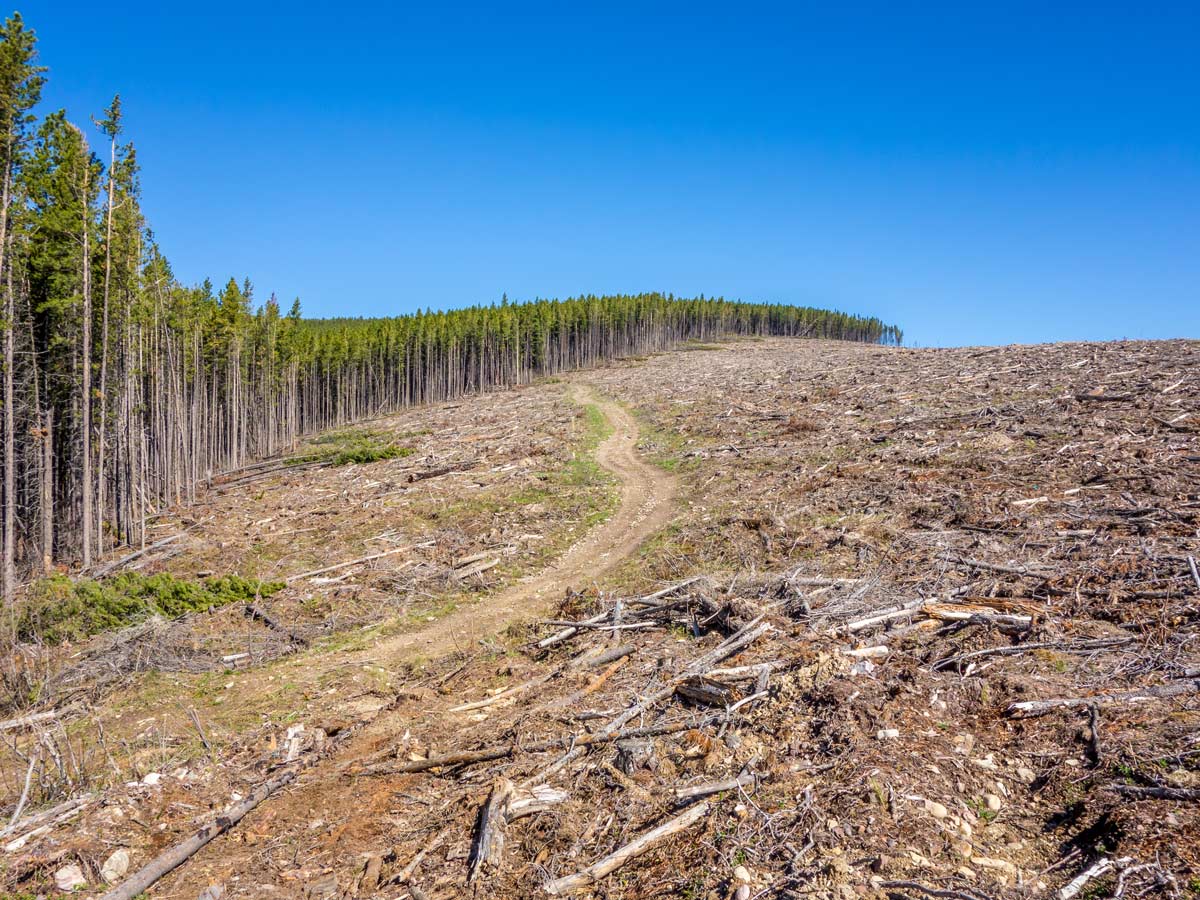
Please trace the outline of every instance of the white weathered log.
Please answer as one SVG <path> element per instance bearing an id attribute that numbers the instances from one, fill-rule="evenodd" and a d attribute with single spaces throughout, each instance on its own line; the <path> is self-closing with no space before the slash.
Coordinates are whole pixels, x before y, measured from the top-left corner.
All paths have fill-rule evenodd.
<path id="1" fill-rule="evenodd" d="M 685 803 L 715 794 L 751 786 L 755 784 L 756 778 L 753 774 L 747 773 L 736 778 L 673 789 L 674 799 L 679 803 Z"/>
<path id="2" fill-rule="evenodd" d="M 657 844 L 687 829 L 706 816 L 710 808 L 708 802 L 702 802 L 688 808 L 685 812 L 650 831 L 580 872 L 547 882 L 544 886 L 545 891 L 552 895 L 562 895 L 584 890 L 635 858 L 651 849 Z"/>
<path id="3" fill-rule="evenodd" d="M 1104 857 L 1082 872 L 1059 890 L 1057 895 L 1059 900 L 1070 900 L 1074 897 L 1086 886 L 1088 882 L 1105 874 L 1117 867 L 1126 865 L 1132 860 L 1127 857 L 1115 861 L 1108 857 Z"/>
<path id="4" fill-rule="evenodd" d="M 298 580 L 368 562 L 415 549 L 411 546 L 399 547 L 347 561 L 290 576 L 285 579 L 287 584 Z"/>
<path id="5" fill-rule="evenodd" d="M 831 630 L 831 634 L 844 633 L 853 633 L 898 619 L 918 615 L 926 604 L 926 600 L 917 600 L 881 611 L 864 618 L 847 623 Z"/>
<path id="6" fill-rule="evenodd" d="M 26 729 L 57 718 L 59 714 L 55 709 L 43 712 L 26 715 L 7 720 L 0 721 L 0 732 L 4 732 L 19 729 Z"/>
<path id="7" fill-rule="evenodd" d="M 1025 717 L 1035 717 L 1057 709 L 1143 702 L 1158 699 L 1168 698 L 1200 690 L 1200 681 L 1182 680 L 1139 690 L 1085 697 L 1063 698 L 1017 702 L 1009 705 L 1007 712 L 1010 716 Z"/>

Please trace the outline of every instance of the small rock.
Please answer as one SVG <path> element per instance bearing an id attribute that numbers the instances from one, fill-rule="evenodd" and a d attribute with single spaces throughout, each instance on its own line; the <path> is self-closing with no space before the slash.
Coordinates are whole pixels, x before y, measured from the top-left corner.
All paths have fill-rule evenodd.
<path id="1" fill-rule="evenodd" d="M 750 872 L 746 867 L 739 865 L 733 871 L 733 875 L 735 880 L 741 883 L 748 884 L 752 883 L 753 879 Z"/>
<path id="2" fill-rule="evenodd" d="M 335 896 L 338 892 L 338 881 L 335 873 L 328 873 L 308 883 L 305 887 L 305 897 L 311 900 L 324 900 Z"/>
<path id="3" fill-rule="evenodd" d="M 963 866 L 956 869 L 956 874 L 969 880 L 975 880 L 977 876 L 973 869 Z"/>
<path id="4" fill-rule="evenodd" d="M 1016 771 L 1016 776 L 1022 781 L 1026 783 L 1032 783 L 1036 777 L 1035 773 L 1031 769 L 1024 767 L 1019 767 Z"/>
<path id="5" fill-rule="evenodd" d="M 999 796 L 990 793 L 985 795 L 985 801 L 987 808 L 991 811 L 996 812 L 1000 810 L 1002 806 L 1002 802 Z"/>
<path id="6" fill-rule="evenodd" d="M 119 880 L 127 873 L 130 863 L 129 851 L 124 848 L 120 848 L 110 855 L 103 865 L 101 871 L 101 876 L 106 883 L 113 883 Z"/>
<path id="7" fill-rule="evenodd" d="M 882 729 L 877 732 L 877 737 L 879 740 L 892 739 L 897 739 L 900 734 L 899 730 L 894 728 L 889 728 L 885 729 Z"/>
<path id="8" fill-rule="evenodd" d="M 734 813 L 738 818 L 743 819 L 747 818 L 750 814 L 748 807 L 745 804 L 739 803 L 734 808 Z"/>
<path id="9" fill-rule="evenodd" d="M 969 860 L 972 855 L 973 849 L 970 843 L 966 841 L 956 841 L 952 846 L 952 848 L 957 855 L 964 859 Z"/>
<path id="10" fill-rule="evenodd" d="M 159 773 L 155 772 L 149 772 L 142 779 L 142 784 L 151 786 L 158 785 L 161 781 L 163 776 Z"/>
<path id="11" fill-rule="evenodd" d="M 827 865 L 829 872 L 839 875 L 849 875 L 853 870 L 849 863 L 842 856 L 838 856 L 828 861 Z"/>
<path id="12" fill-rule="evenodd" d="M 197 900 L 221 900 L 224 896 L 224 887 L 214 884 L 205 888 L 198 896 Z"/>
<path id="13" fill-rule="evenodd" d="M 994 858 L 980 857 L 973 857 L 972 862 L 977 866 L 991 870 L 1000 872 L 1010 877 L 1015 878 L 1018 873 L 1017 867 L 1012 863 L 1006 860 Z"/>
<path id="14" fill-rule="evenodd" d="M 81 868 L 78 864 L 69 864 L 56 871 L 54 875 L 55 884 L 60 891 L 71 892 L 83 887 L 87 884 Z"/>
<path id="15" fill-rule="evenodd" d="M 733 894 L 733 900 L 750 900 L 751 894 L 751 888 L 749 884 L 743 884 L 738 885 Z"/>
<path id="16" fill-rule="evenodd" d="M 934 818 L 943 819 L 948 815 L 948 810 L 943 804 L 930 800 L 925 800 L 925 808 Z"/>

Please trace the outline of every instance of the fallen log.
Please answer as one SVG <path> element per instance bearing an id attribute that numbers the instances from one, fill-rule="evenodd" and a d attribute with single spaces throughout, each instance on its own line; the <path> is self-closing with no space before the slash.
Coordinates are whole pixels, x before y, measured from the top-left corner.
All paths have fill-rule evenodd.
<path id="1" fill-rule="evenodd" d="M 678 804 L 685 804 L 710 795 L 752 786 L 756 783 L 755 775 L 748 773 L 740 775 L 736 778 L 673 789 L 674 798 Z"/>
<path id="2" fill-rule="evenodd" d="M 455 752 L 420 760 L 414 760 L 402 763 L 376 765 L 357 772 L 348 769 L 347 774 L 369 776 L 417 773 L 433 769 L 491 761 L 508 757 L 519 751 L 534 753 L 567 747 L 584 748 L 634 737 L 644 737 L 676 733 L 701 727 L 719 720 L 722 716 L 712 715 L 697 721 L 692 720 L 628 729 L 612 733 L 603 732 L 594 734 L 572 735 L 523 744 L 509 744 L 476 750 Z"/>
<path id="3" fill-rule="evenodd" d="M 252 603 L 247 603 L 243 610 L 246 617 L 261 623 L 270 629 L 284 635 L 293 643 L 302 646 L 308 646 L 309 641 L 305 638 L 294 633 L 275 620 Z"/>
<path id="4" fill-rule="evenodd" d="M 421 481 L 442 476 L 448 474 L 471 470 L 475 465 L 475 460 L 457 463 L 410 473 L 407 477 L 407 482 L 411 484 Z"/>
<path id="5" fill-rule="evenodd" d="M 285 579 L 285 583 L 291 583 L 306 578 L 364 563 L 414 549 L 411 545 L 404 547 L 399 547 L 347 561 L 290 576 Z"/>
<path id="6" fill-rule="evenodd" d="M 1164 699 L 1200 690 L 1200 681 L 1182 680 L 1139 690 L 1085 697 L 1064 698 L 1018 702 L 1010 704 L 1006 711 L 1008 715 L 1020 718 L 1040 716 L 1057 709 L 1141 702 L 1157 699 Z"/>
<path id="7" fill-rule="evenodd" d="M 579 628 L 573 625 L 535 643 L 538 649 L 545 649 L 567 640 L 579 633 Z M 609 618 L 611 613 L 607 610 L 585 620 L 579 624 L 583 625 L 600 623 Z"/>
<path id="8" fill-rule="evenodd" d="M 602 652 L 597 655 L 590 655 L 578 658 L 568 664 L 568 668 L 595 668 L 633 654 L 636 650 L 635 645 L 622 645 Z"/>
<path id="9" fill-rule="evenodd" d="M 935 671 L 958 665 L 971 660 L 995 656 L 1017 655 L 1036 650 L 1051 649 L 1067 653 L 1077 653 L 1125 646 L 1133 642 L 1134 638 L 1130 637 L 1074 642 L 1037 642 L 983 649 L 944 658 L 934 663 L 932 667 Z"/>
<path id="10" fill-rule="evenodd" d="M 1108 789 L 1135 799 L 1156 799 L 1191 802 L 1200 802 L 1200 789 L 1152 786 L 1136 786 L 1121 784 L 1108 785 Z"/>
<path id="11" fill-rule="evenodd" d="M 853 633 L 898 619 L 917 615 L 921 613 L 927 602 L 926 600 L 918 600 L 896 607 L 892 607 L 858 620 L 852 621 L 836 628 L 832 629 L 831 633 Z"/>
<path id="12" fill-rule="evenodd" d="M 657 844 L 687 829 L 706 816 L 710 808 L 707 802 L 702 802 L 688 808 L 685 812 L 650 831 L 580 872 L 553 880 L 544 884 L 544 890 L 550 895 L 564 895 L 584 890 L 635 858 L 651 849 Z"/>
<path id="13" fill-rule="evenodd" d="M 454 713 L 465 712 L 488 707 L 514 698 L 534 687 L 542 685 L 559 674 L 558 669 L 551 672 L 514 686 L 483 700 L 466 703 L 450 708 L 447 712 Z"/>
<path id="14" fill-rule="evenodd" d="M 639 605 L 652 607 L 660 605 L 655 602 L 695 583 L 706 579 L 706 576 L 701 575 L 699 576 L 694 576 L 650 594 L 629 600 L 628 602 Z"/>
<path id="15" fill-rule="evenodd" d="M 102 896 L 100 900 L 132 900 L 174 869 L 181 865 L 215 838 L 229 830 L 267 798 L 296 779 L 303 766 L 286 771 L 261 785 L 242 801 L 231 808 L 212 823 L 201 828 L 190 837 L 165 851 L 128 879 Z"/>
<path id="16" fill-rule="evenodd" d="M 1104 857 L 1082 872 L 1059 890 L 1057 896 L 1059 900 L 1070 900 L 1078 894 L 1090 881 L 1103 875 L 1116 868 L 1120 868 L 1129 864 L 1132 860 L 1128 857 L 1121 858 L 1115 861 L 1108 857 Z"/>
<path id="17" fill-rule="evenodd" d="M 102 578 L 126 564 L 144 556 L 160 548 L 168 545 L 182 538 L 186 532 L 181 532 L 150 544 L 140 549 L 101 566 L 92 571 L 91 577 L 97 579 Z"/>
<path id="18" fill-rule="evenodd" d="M 56 709 L 17 717 L 12 719 L 0 721 L 0 733 L 12 730 L 22 730 L 34 727 L 44 722 L 50 721 L 58 717 L 59 713 Z"/>
<path id="19" fill-rule="evenodd" d="M 686 678 L 676 686 L 676 692 L 679 696 L 696 704 L 724 708 L 740 699 L 740 695 L 731 687 L 713 679 L 697 675 Z"/>

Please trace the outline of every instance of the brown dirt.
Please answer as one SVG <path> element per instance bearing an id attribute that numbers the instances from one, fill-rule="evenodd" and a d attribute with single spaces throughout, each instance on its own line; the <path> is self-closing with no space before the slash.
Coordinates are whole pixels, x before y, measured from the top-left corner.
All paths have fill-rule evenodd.
<path id="1" fill-rule="evenodd" d="M 673 475 L 644 461 L 637 453 L 639 430 L 636 420 L 623 407 L 598 394 L 590 385 L 578 384 L 571 391 L 575 403 L 598 406 L 612 431 L 595 450 L 596 462 L 620 481 L 620 506 L 607 520 L 591 529 L 544 570 L 521 579 L 509 587 L 487 598 L 486 602 L 463 607 L 420 630 L 385 638 L 347 659 L 337 659 L 336 665 L 371 663 L 391 667 L 409 660 L 414 652 L 433 659 L 476 646 L 482 638 L 549 614 L 567 591 L 580 591 L 596 584 L 634 552 L 643 541 L 671 521 L 677 486 Z"/>

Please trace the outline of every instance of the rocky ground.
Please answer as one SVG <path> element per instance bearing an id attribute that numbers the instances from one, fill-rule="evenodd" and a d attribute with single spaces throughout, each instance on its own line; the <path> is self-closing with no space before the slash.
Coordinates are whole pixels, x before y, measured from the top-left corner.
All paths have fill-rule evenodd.
<path id="1" fill-rule="evenodd" d="M 570 577 L 557 610 L 535 604 L 509 626 L 429 657 L 378 650 L 451 602 L 470 612 L 457 571 L 497 559 L 468 586 L 476 598 L 545 566 L 617 506 L 617 486 L 591 467 L 587 419 L 559 383 L 408 414 L 386 424 L 414 444 L 414 455 L 358 466 L 250 474 L 164 522 L 167 534 L 189 527 L 186 551 L 149 565 L 300 577 L 260 605 L 277 629 L 226 608 L 196 635 L 191 674 L 161 657 L 126 684 L 71 682 L 24 714 L 60 716 L 9 727 L 8 807 L 15 810 L 27 770 L 39 772 L 24 811 L 4 836 L 3 875 L 13 898 L 120 881 L 206 827 L 223 832 L 150 889 L 148 897 L 440 897 L 487 896 L 922 898 L 1200 896 L 1200 439 L 1200 342 L 1134 342 L 918 351 L 824 342 L 765 340 L 693 348 L 570 377 L 628 408 L 641 423 L 641 450 L 677 483 L 670 521 L 601 578 Z M 111 635 L 70 651 L 92 660 L 91 680 L 114 653 Z M 312 570 L 427 541 L 433 544 L 312 576 Z M 435 471 L 461 459 L 473 467 L 409 483 L 406 473 Z M 60 671 L 80 668 L 62 653 L 44 665 Z M 227 667 L 225 650 L 252 654 Z"/>

